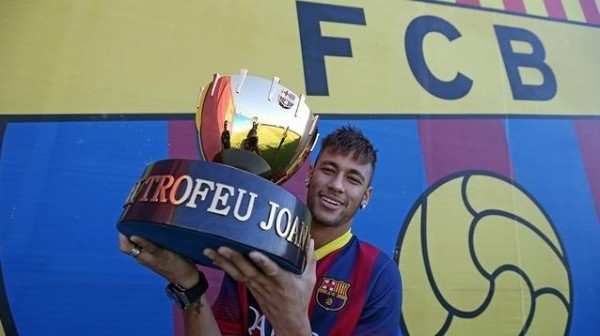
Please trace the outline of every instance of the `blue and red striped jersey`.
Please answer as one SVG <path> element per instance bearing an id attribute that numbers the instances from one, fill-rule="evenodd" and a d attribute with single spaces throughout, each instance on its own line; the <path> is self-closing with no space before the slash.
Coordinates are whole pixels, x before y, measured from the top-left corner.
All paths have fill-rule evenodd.
<path id="1" fill-rule="evenodd" d="M 400 274 L 397 266 L 388 256 L 375 247 L 365 242 L 348 232 L 343 236 L 317 250 L 317 279 L 309 309 L 309 313 L 313 336 L 354 335 L 399 335 L 402 296 Z M 213 312 L 223 334 L 237 335 L 269 336 L 274 334 L 272 328 L 256 302 L 244 286 L 226 275 L 218 298 L 213 306 Z"/>

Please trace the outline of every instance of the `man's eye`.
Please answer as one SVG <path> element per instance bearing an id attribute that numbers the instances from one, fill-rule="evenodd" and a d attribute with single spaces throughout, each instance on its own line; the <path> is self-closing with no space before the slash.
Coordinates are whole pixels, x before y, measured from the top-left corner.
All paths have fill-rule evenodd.
<path id="1" fill-rule="evenodd" d="M 351 182 L 349 183 L 360 185 L 362 182 L 362 180 L 358 178 L 354 177 L 350 177 L 347 179 Z"/>
<path id="2" fill-rule="evenodd" d="M 323 170 L 321 171 L 327 174 L 333 174 L 334 172 L 335 171 L 331 168 L 324 167 L 320 170 Z"/>

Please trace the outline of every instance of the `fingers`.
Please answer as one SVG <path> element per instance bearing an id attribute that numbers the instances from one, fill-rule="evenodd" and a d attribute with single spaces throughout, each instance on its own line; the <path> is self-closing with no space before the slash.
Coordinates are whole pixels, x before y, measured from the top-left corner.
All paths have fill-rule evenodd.
<path id="1" fill-rule="evenodd" d="M 239 252 L 227 247 L 220 247 L 217 251 L 210 249 L 206 249 L 204 253 L 214 264 L 218 266 L 226 272 L 233 278 L 238 281 L 247 283 L 249 280 L 264 283 L 263 279 L 267 277 L 270 278 L 275 278 L 284 271 L 279 265 L 262 253 L 255 251 L 250 252 L 247 258 Z M 317 261 L 314 249 L 314 240 L 310 238 L 306 252 L 306 263 L 305 274 L 315 274 Z"/>
<path id="2" fill-rule="evenodd" d="M 126 254 L 130 254 L 131 250 L 134 246 L 126 236 L 120 233 L 119 234 L 119 250 L 124 253 Z"/>
<path id="3" fill-rule="evenodd" d="M 216 251 L 209 249 L 205 249 L 205 255 L 212 260 L 214 264 L 220 267 L 234 279 L 239 282 L 245 283 L 248 288 L 259 288 L 265 286 L 269 286 L 274 280 L 277 281 L 274 276 L 278 273 L 280 269 L 277 265 L 264 255 L 258 252 L 250 252 L 250 259 L 238 252 L 228 247 L 221 247 Z"/>
<path id="4" fill-rule="evenodd" d="M 170 281 L 175 282 L 183 286 L 191 286 L 198 282 L 198 271 L 194 262 L 187 258 L 172 251 L 163 248 L 142 237 L 136 236 L 127 237 L 119 233 L 119 249 L 123 252 L 135 258 L 138 263 L 146 267 Z"/>
<path id="5" fill-rule="evenodd" d="M 123 234 L 119 234 L 119 247 L 120 251 L 137 259 L 143 250 L 142 247 L 141 247 L 124 235 Z"/>
<path id="6" fill-rule="evenodd" d="M 259 270 L 244 256 L 238 252 L 227 247 L 221 247 L 216 251 L 207 248 L 204 252 L 206 256 L 212 260 L 214 264 L 218 266 L 230 275 L 234 279 L 241 282 L 247 282 L 250 280 L 255 280 L 259 274 Z"/>
<path id="7" fill-rule="evenodd" d="M 150 267 L 156 271 L 158 260 L 157 262 L 156 255 L 162 251 L 163 249 L 144 238 L 137 236 L 126 237 L 125 235 L 119 233 L 119 247 L 120 251 L 134 258 L 140 264 Z"/>
<path id="8" fill-rule="evenodd" d="M 263 254 L 259 252 L 254 251 L 249 254 L 250 259 L 258 266 L 259 266 L 263 273 L 271 277 L 275 277 L 282 271 L 281 267 L 269 258 Z M 307 246 L 306 255 L 306 267 L 304 273 L 307 274 L 314 274 L 316 271 L 316 256 L 314 250 L 314 240 L 310 239 Z"/>
<path id="9" fill-rule="evenodd" d="M 120 251 L 133 257 L 139 261 L 141 261 L 140 257 L 146 252 L 153 254 L 160 248 L 155 245 L 149 241 L 140 237 L 135 236 L 127 237 L 119 232 L 119 249 Z"/>
<path id="10" fill-rule="evenodd" d="M 254 251 L 249 254 L 250 259 L 258 266 L 259 266 L 263 273 L 269 276 L 273 277 L 277 275 L 280 271 L 280 267 L 274 262 L 263 254 L 259 252 Z"/>
<path id="11" fill-rule="evenodd" d="M 139 246 L 145 251 L 152 254 L 156 253 L 160 248 L 156 245 L 149 241 L 141 237 L 137 236 L 131 236 L 130 239 L 133 243 Z"/>
<path id="12" fill-rule="evenodd" d="M 314 240 L 311 238 L 309 241 L 306 252 L 306 267 L 304 273 L 305 274 L 316 274 L 316 268 L 317 260 L 316 255 L 314 249 Z"/>

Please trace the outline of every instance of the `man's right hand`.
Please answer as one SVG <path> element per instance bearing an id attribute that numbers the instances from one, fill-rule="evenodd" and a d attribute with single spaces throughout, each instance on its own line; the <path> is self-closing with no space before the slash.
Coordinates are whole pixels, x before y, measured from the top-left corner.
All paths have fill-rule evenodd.
<path id="1" fill-rule="evenodd" d="M 165 278 L 169 281 L 177 284 L 185 288 L 189 288 L 195 285 L 199 280 L 198 270 L 195 264 L 190 260 L 169 250 L 162 248 L 143 238 L 136 236 L 132 236 L 128 239 L 124 234 L 119 234 L 119 248 L 122 252 L 132 256 L 132 249 L 137 248 L 142 251 L 134 258 L 140 263 Z"/>

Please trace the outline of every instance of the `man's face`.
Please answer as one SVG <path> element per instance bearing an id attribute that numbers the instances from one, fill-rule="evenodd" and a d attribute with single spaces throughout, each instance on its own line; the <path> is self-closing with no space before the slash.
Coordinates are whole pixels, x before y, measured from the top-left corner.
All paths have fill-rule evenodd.
<path id="1" fill-rule="evenodd" d="M 373 171 L 370 163 L 362 164 L 355 160 L 352 153 L 345 155 L 333 152 L 329 149 L 325 149 L 320 155 L 314 167 L 310 173 L 310 181 L 307 199 L 308 206 L 312 214 L 313 225 L 336 226 L 350 226 L 355 213 L 361 202 L 368 202 L 372 189 L 369 184 Z"/>

